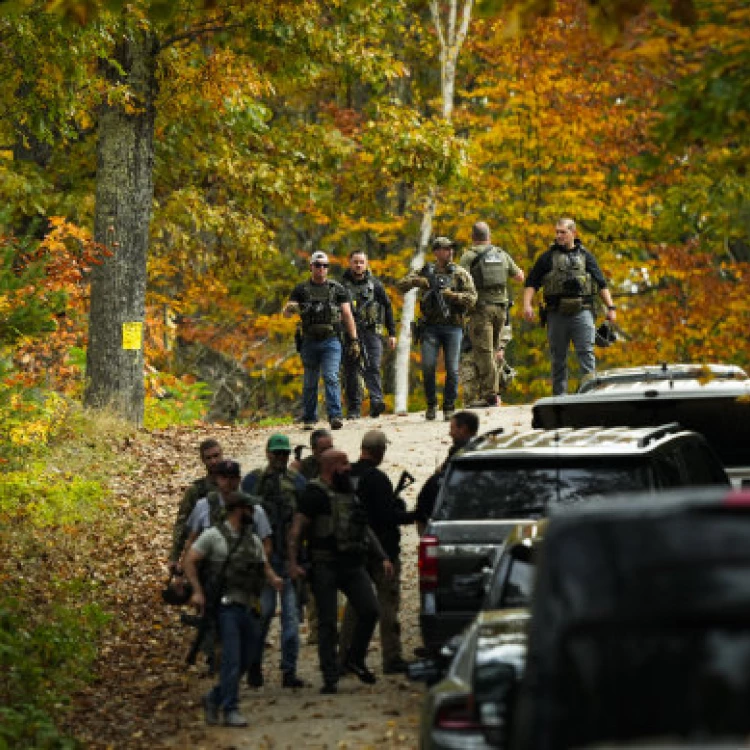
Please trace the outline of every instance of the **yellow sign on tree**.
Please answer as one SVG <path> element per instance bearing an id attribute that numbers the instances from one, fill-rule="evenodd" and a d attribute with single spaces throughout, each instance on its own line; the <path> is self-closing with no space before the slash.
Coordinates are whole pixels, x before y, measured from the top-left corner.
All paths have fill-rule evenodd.
<path id="1" fill-rule="evenodd" d="M 124 322 L 122 325 L 122 346 L 123 350 L 140 350 L 142 347 L 142 342 L 143 322 Z"/>

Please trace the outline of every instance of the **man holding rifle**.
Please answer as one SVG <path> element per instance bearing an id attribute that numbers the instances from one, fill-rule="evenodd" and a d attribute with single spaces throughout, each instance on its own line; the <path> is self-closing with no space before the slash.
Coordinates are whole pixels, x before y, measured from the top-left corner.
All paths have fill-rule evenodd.
<path id="1" fill-rule="evenodd" d="M 455 244 L 448 237 L 440 236 L 434 239 L 432 245 L 436 262 L 426 264 L 421 270 L 413 270 L 397 283 L 397 288 L 403 293 L 418 287 L 421 317 L 417 324 L 418 335 L 421 342 L 421 361 L 424 387 L 427 404 L 426 420 L 435 420 L 437 411 L 436 369 L 439 352 L 443 348 L 446 370 L 446 377 L 443 398 L 444 420 L 449 421 L 454 411 L 458 392 L 459 366 L 463 328 L 466 316 L 476 303 L 477 293 L 471 276 L 468 271 L 452 262 Z"/>
<path id="2" fill-rule="evenodd" d="M 216 618 L 222 645 L 222 654 L 219 682 L 204 698 L 205 719 L 208 725 L 219 724 L 219 712 L 223 710 L 224 726 L 247 727 L 247 721 L 238 710 L 240 676 L 248 669 L 251 651 L 260 635 L 259 597 L 265 581 L 279 591 L 283 588 L 283 583 L 267 562 L 262 542 L 253 532 L 253 502 L 251 497 L 239 492 L 232 492 L 224 499 L 226 514 L 225 521 L 206 529 L 189 549 L 184 561 L 185 573 L 193 588 L 191 602 L 204 619 Z M 198 563 L 203 560 L 207 561 L 210 586 L 205 591 L 198 573 Z"/>

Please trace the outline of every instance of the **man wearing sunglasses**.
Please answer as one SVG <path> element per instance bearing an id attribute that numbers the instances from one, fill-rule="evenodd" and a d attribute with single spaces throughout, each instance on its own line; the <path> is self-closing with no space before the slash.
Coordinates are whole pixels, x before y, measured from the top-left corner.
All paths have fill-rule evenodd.
<path id="1" fill-rule="evenodd" d="M 313 430 L 317 421 L 318 389 L 321 371 L 324 383 L 327 415 L 332 429 L 340 429 L 343 425 L 339 376 L 342 354 L 342 345 L 340 337 L 342 327 L 348 335 L 347 354 L 352 360 L 359 358 L 360 354 L 356 325 L 352 314 L 349 294 L 341 284 L 328 278 L 329 259 L 325 253 L 318 251 L 312 254 L 310 261 L 311 274 L 308 280 L 295 286 L 283 311 L 286 318 L 296 313 L 300 315 L 302 336 L 300 351 L 304 369 L 303 396 L 303 420 L 305 429 Z"/>

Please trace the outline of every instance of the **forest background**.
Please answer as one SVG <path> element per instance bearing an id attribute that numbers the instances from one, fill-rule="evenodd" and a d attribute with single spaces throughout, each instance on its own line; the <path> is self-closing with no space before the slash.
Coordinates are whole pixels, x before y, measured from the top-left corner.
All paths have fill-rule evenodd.
<path id="1" fill-rule="evenodd" d="M 601 367 L 675 361 L 730 362 L 748 368 L 750 217 L 747 168 L 750 142 L 750 4 L 743 0 L 500 2 L 462 0 L 258 0 L 254 2 L 73 0 L 7 0 L 0 4 L 0 425 L 2 557 L 49 554 L 49 528 L 75 530 L 88 523 L 106 490 L 108 461 L 95 459 L 103 474 L 50 473 L 49 457 L 60 445 L 83 438 L 94 451 L 109 445 L 87 432 L 96 421 L 77 407 L 113 405 L 130 424 L 152 430 L 208 418 L 251 424 L 295 415 L 301 389 L 301 364 L 293 345 L 294 322 L 279 315 L 293 284 L 306 278 L 310 252 L 323 249 L 342 272 L 353 249 L 366 249 L 374 272 L 386 282 L 399 319 L 403 301 L 389 285 L 422 256 L 429 234 L 449 235 L 466 247 L 474 221 L 487 220 L 494 238 L 526 270 L 551 240 L 555 219 L 571 215 L 586 246 L 597 256 L 614 292 L 622 340 L 598 354 Z M 93 603 L 76 627 L 63 618 L 51 646 L 42 613 L 29 620 L 28 589 L 5 565 L 1 580 L 13 583 L 0 602 L 0 664 L 26 664 L 2 697 L 8 737 L 21 733 L 32 713 L 53 737 L 61 690 L 47 674 L 88 656 L 74 644 L 88 641 L 107 618 Z M 515 336 L 508 355 L 519 374 L 505 400 L 522 404 L 547 393 L 548 369 L 543 329 L 524 322 L 513 308 Z M 71 582 L 36 612 L 80 605 Z M 406 376 L 408 409 L 424 406 L 416 366 Z M 394 406 L 396 360 L 392 354 L 384 362 L 388 405 Z M 44 517 L 29 537 L 27 521 L 41 507 Z M 124 349 L 123 323 L 136 342 Z"/>

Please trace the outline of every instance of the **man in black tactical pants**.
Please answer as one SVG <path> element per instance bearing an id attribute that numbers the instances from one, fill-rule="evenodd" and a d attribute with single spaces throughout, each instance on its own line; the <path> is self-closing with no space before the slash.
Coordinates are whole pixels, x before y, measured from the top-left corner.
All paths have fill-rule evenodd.
<path id="1" fill-rule="evenodd" d="M 299 542 L 303 531 L 309 526 L 310 557 L 312 562 L 312 586 L 318 611 L 318 647 L 320 666 L 324 682 L 321 693 L 336 694 L 339 675 L 337 652 L 337 591 L 341 589 L 356 613 L 357 619 L 346 667 L 366 684 L 373 684 L 377 679 L 364 663 L 367 651 L 379 614 L 378 602 L 365 566 L 369 544 L 374 546 L 387 574 L 392 574 L 392 567 L 367 524 L 366 510 L 353 491 L 350 464 L 345 453 L 331 448 L 322 454 L 320 477 L 309 482 L 300 500 L 289 537 L 289 572 L 294 579 L 306 574 L 298 564 Z"/>
<path id="2" fill-rule="evenodd" d="M 391 304 L 382 282 L 369 271 L 366 252 L 356 249 L 349 255 L 349 268 L 344 272 L 341 282 L 351 296 L 351 307 L 363 356 L 357 361 L 345 356 L 343 360 L 348 419 L 358 419 L 361 415 L 362 389 L 360 383 L 360 372 L 369 396 L 371 417 L 379 417 L 385 410 L 380 369 L 383 349 L 382 335 L 387 332 L 389 349 L 394 349 L 396 344 L 395 325 Z"/>

